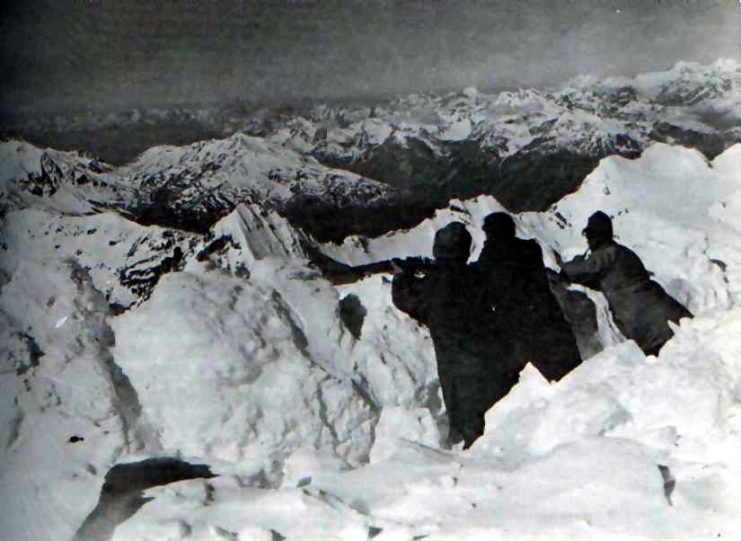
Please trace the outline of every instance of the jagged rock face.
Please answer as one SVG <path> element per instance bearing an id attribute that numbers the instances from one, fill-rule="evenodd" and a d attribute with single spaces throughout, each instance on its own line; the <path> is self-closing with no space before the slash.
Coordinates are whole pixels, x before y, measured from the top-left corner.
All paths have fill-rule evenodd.
<path id="1" fill-rule="evenodd" d="M 266 257 L 275 256 L 290 258 L 306 258 L 306 247 L 312 243 L 310 238 L 291 227 L 287 221 L 275 212 L 265 210 L 254 204 L 239 204 L 234 211 L 215 224 L 205 239 L 195 258 L 200 262 L 207 262 L 232 274 L 247 276 L 254 263 Z"/>
<path id="2" fill-rule="evenodd" d="M 574 190 L 603 157 L 614 154 L 632 158 L 640 156 L 640 146 L 628 136 L 623 136 L 608 144 L 601 142 L 594 148 L 576 151 L 561 147 L 548 138 L 539 138 L 514 154 L 501 156 L 498 149 L 489 147 L 481 139 L 438 144 L 442 155 L 437 155 L 425 141 L 408 136 L 403 146 L 397 141 L 387 141 L 354 160 L 341 159 L 319 152 L 317 157 L 326 163 L 345 168 L 371 178 L 382 179 L 396 187 L 404 189 L 411 204 L 418 209 L 417 214 L 426 217 L 430 215 L 424 206 L 443 207 L 452 198 L 464 199 L 481 195 L 493 195 L 510 209 L 516 211 L 544 210 L 565 194 Z M 713 155 L 720 152 L 725 144 L 722 138 L 679 130 L 682 143 L 692 143 Z M 668 136 L 662 132 L 656 131 L 656 140 L 669 140 Z"/>
<path id="3" fill-rule="evenodd" d="M 12 210 L 34 206 L 57 210 L 70 215 L 84 215 L 108 208 L 123 208 L 137 196 L 133 188 L 112 172 L 112 168 L 106 164 L 74 153 L 61 152 L 51 149 L 42 150 L 24 142 L 12 141 L 0 144 L 0 161 L 2 168 L 0 175 L 0 217 Z"/>
<path id="4" fill-rule="evenodd" d="M 729 141 L 741 141 L 741 132 L 737 130 L 729 130 L 724 133 L 700 131 L 681 127 L 668 122 L 659 122 L 655 127 L 651 135 L 651 137 L 657 141 L 689 147 L 698 149 L 709 158 L 713 158 L 721 153 L 728 147 Z"/>

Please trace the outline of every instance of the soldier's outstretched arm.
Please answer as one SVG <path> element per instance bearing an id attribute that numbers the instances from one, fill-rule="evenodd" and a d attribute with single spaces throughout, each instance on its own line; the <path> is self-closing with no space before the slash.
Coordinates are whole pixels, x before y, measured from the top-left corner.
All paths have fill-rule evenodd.
<path id="1" fill-rule="evenodd" d="M 429 288 L 429 278 L 415 276 L 414 272 L 407 270 L 403 270 L 394 275 L 392 286 L 392 301 L 397 308 L 405 312 L 418 321 L 422 323 L 426 323 L 429 312 L 430 295 Z"/>
<path id="2" fill-rule="evenodd" d="M 568 262 L 561 262 L 561 276 L 572 282 L 588 285 L 595 284 L 603 272 L 611 267 L 615 263 L 616 254 L 613 249 L 606 249 L 593 252 L 587 257 L 579 256 Z"/>

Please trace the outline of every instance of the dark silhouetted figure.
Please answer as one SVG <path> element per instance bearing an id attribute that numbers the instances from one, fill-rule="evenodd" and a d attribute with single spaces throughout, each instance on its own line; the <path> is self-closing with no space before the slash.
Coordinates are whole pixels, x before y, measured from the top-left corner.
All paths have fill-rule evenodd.
<path id="1" fill-rule="evenodd" d="M 511 342 L 513 356 L 523 365 L 530 361 L 548 380 L 558 380 L 578 365 L 581 359 L 574 334 L 550 288 L 540 246 L 535 240 L 520 239 L 515 236 L 515 224 L 513 218 L 505 212 L 496 212 L 487 216 L 483 224 L 486 240 L 477 264 L 488 281 L 488 290 L 492 303 L 496 308 L 497 325 L 502 339 Z"/>
<path id="2" fill-rule="evenodd" d="M 676 322 L 685 317 L 692 317 L 691 313 L 681 304 L 665 292 L 661 286 L 652 280 L 640 259 L 631 249 L 614 242 L 611 218 L 599 210 L 591 215 L 583 232 L 587 239 L 591 253 L 586 257 L 578 257 L 569 262 L 563 262 L 557 257 L 562 270 L 560 274 L 568 280 L 602 291 L 608 302 L 615 324 L 626 338 L 634 340 L 647 355 L 656 355 L 667 340 L 674 335 L 667 321 Z"/>
<path id="3" fill-rule="evenodd" d="M 484 415 L 488 408 L 507 393 L 516 382 L 521 367 L 513 367 L 511 357 L 506 347 L 497 337 L 492 309 L 484 289 L 486 285 L 479 271 L 467 263 L 471 247 L 471 236 L 462 223 L 454 222 L 436 232 L 433 248 L 434 260 L 420 271 L 413 268 L 403 268 L 395 274 L 392 287 L 393 302 L 398 307 L 429 328 L 434 345 L 440 382 L 450 424 L 450 442 L 455 443 L 463 439 L 467 448 L 484 432 Z"/>

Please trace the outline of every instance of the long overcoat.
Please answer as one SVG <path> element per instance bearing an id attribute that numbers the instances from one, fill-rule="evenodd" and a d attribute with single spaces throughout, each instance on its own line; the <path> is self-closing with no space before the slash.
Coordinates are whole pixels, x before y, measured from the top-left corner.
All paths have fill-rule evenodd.
<path id="1" fill-rule="evenodd" d="M 395 306 L 429 328 L 434 345 L 439 379 L 450 424 L 452 439 L 458 434 L 469 443 L 484 432 L 484 413 L 498 400 L 504 396 L 517 381 L 521 367 L 512 365 L 512 357 L 505 343 L 499 339 L 492 308 L 488 303 L 481 274 L 470 265 L 455 268 L 435 267 L 427 270 L 423 277 L 408 271 L 396 274 L 392 286 L 392 298 Z"/>
<path id="2" fill-rule="evenodd" d="M 542 256 L 542 250 L 536 241 L 515 238 L 487 241 L 476 264 L 486 279 L 491 304 L 496 307 L 497 324 L 502 340 L 510 340 L 514 355 L 523 363 L 531 362 L 548 380 L 558 380 L 577 366 L 581 359 L 574 334 L 550 288 Z"/>
<path id="3" fill-rule="evenodd" d="M 586 258 L 579 258 L 561 265 L 563 275 L 570 281 L 583 284 L 603 292 L 608 302 L 615 324 L 624 336 L 635 341 L 646 354 L 657 354 L 660 348 L 674 335 L 667 321 L 678 322 L 681 318 L 693 316 L 686 308 L 667 293 L 659 284 L 652 280 L 640 259 L 631 249 L 611 241 L 596 249 Z"/>

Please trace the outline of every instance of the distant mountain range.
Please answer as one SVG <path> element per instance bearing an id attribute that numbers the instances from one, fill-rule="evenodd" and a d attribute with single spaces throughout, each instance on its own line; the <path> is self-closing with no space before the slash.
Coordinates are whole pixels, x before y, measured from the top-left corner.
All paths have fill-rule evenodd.
<path id="1" fill-rule="evenodd" d="M 634 78 L 576 78 L 554 92 L 529 89 L 486 94 L 471 88 L 447 95 L 417 94 L 382 103 L 359 106 L 317 106 L 302 112 L 232 108 L 134 110 L 123 114 L 87 115 L 33 119 L 4 131 L 38 145 L 83 149 L 83 155 L 24 149 L 39 160 L 17 184 L 32 194 L 49 193 L 64 184 L 69 187 L 90 181 L 101 185 L 81 197 L 93 203 L 119 209 L 139 221 L 203 232 L 242 201 L 258 202 L 276 210 L 319 239 L 339 241 L 349 234 L 375 235 L 413 225 L 452 199 L 490 194 L 512 211 L 543 210 L 576 188 L 601 159 L 612 154 L 635 159 L 652 141 L 695 147 L 710 159 L 741 139 L 741 64 L 733 60 L 720 60 L 708 66 L 683 62 L 668 71 L 638 75 Z M 113 186 L 130 193 L 115 200 L 94 193 Z M 212 137 L 226 137 L 183 147 L 161 146 L 142 151 L 152 143 L 179 144 Z M 99 154 L 104 159 L 128 164 L 116 167 L 82 156 Z M 2 159 L 18 159 L 6 145 Z"/>

